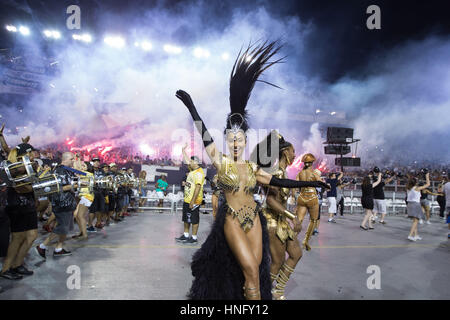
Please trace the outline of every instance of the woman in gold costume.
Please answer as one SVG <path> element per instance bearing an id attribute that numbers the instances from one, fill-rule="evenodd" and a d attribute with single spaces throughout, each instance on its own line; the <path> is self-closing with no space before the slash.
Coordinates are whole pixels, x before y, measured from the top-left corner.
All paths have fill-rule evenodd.
<path id="1" fill-rule="evenodd" d="M 310 221 L 308 225 L 302 245 L 307 251 L 311 250 L 309 243 L 311 236 L 318 221 L 319 211 L 319 204 L 317 190 L 313 187 L 304 187 L 300 189 L 300 193 L 297 199 L 297 207 L 296 214 L 301 223 L 302 223 L 307 212 L 309 212 L 310 217 Z M 302 157 L 302 161 L 304 165 L 303 169 L 297 174 L 297 180 L 304 181 L 319 181 L 323 182 L 318 172 L 313 169 L 312 164 L 316 159 L 310 152 Z"/>
<path id="2" fill-rule="evenodd" d="M 225 200 L 219 208 L 210 233 L 200 249 L 194 254 L 191 267 L 194 280 L 188 295 L 190 299 L 271 299 L 269 243 L 267 233 L 266 220 L 259 207 L 253 198 L 253 190 L 257 183 L 281 187 L 293 188 L 323 186 L 323 183 L 297 181 L 277 178 L 260 169 L 257 164 L 243 159 L 243 154 L 247 141 L 246 132 L 249 128 L 245 108 L 255 83 L 262 72 L 280 60 L 273 62 L 267 62 L 281 48 L 276 46 L 276 42 L 255 46 L 249 46 L 244 52 L 239 54 L 231 72 L 230 87 L 230 102 L 231 112 L 228 116 L 225 133 L 230 155 L 223 155 L 218 150 L 196 109 L 189 94 L 181 90 L 177 91 L 176 95 L 187 107 L 203 140 L 206 151 L 218 174 L 218 185 L 223 191 Z"/>
<path id="3" fill-rule="evenodd" d="M 273 299 L 280 300 L 285 300 L 284 292 L 287 283 L 297 264 L 302 256 L 302 250 L 297 237 L 301 229 L 301 223 L 295 215 L 287 210 L 287 201 L 291 190 L 287 188 L 271 187 L 266 187 L 266 201 L 263 211 L 266 218 L 270 244 L 271 261 L 270 272 L 272 283 L 275 281 L 275 285 L 272 291 Z M 251 157 L 258 159 L 255 154 L 257 149 L 267 148 L 269 151 L 267 153 L 277 157 L 276 166 L 266 169 L 263 163 L 256 161 L 264 170 L 280 179 L 287 179 L 286 168 L 291 165 L 295 158 L 295 150 L 292 144 L 284 139 L 278 132 L 272 131 L 255 149 Z M 271 147 L 274 140 L 278 149 L 271 152 Z M 286 260 L 286 253 L 288 253 L 288 257 Z M 294 226 L 291 226 L 291 220 Z"/>

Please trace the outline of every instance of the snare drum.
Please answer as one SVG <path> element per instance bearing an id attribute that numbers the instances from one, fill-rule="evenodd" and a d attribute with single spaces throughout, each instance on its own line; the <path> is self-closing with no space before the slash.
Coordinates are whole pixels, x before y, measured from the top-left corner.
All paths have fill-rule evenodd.
<path id="1" fill-rule="evenodd" d="M 62 190 L 61 182 L 55 174 L 51 174 L 43 177 L 38 180 L 38 182 L 32 184 L 32 187 L 36 197 L 42 197 L 47 196 L 51 194 L 61 192 Z"/>
<path id="2" fill-rule="evenodd" d="M 88 189 L 84 192 L 91 193 L 94 191 L 95 181 L 93 176 L 81 176 L 79 177 L 73 178 L 71 182 L 72 189 L 77 189 L 75 190 L 80 191 L 82 189 Z"/>

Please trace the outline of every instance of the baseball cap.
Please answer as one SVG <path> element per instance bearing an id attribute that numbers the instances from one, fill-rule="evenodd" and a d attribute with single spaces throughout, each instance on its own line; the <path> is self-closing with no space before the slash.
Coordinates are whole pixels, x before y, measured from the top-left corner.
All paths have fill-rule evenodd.
<path id="1" fill-rule="evenodd" d="M 92 162 L 99 161 L 101 160 L 97 157 L 94 157 L 92 160 Z"/>
<path id="2" fill-rule="evenodd" d="M 118 166 L 114 163 L 112 163 L 109 165 L 111 169 L 111 167 L 116 167 Z"/>
<path id="3" fill-rule="evenodd" d="M 22 143 L 16 146 L 17 151 L 17 155 L 20 156 L 32 151 L 38 151 L 31 145 L 27 143 Z"/>

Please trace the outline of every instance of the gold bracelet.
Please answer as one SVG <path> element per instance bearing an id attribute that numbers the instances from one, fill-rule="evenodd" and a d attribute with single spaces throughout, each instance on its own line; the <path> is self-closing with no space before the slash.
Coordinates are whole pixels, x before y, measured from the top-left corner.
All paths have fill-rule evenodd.
<path id="1" fill-rule="evenodd" d="M 287 210 L 284 210 L 283 212 L 286 217 L 292 219 L 293 221 L 296 217 L 294 214 Z"/>

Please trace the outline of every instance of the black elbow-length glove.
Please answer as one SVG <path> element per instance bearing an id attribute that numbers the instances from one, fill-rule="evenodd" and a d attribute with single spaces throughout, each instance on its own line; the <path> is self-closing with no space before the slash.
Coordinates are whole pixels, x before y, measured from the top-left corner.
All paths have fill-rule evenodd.
<path id="1" fill-rule="evenodd" d="M 273 175 L 269 184 L 270 185 L 278 187 L 287 188 L 292 188 L 313 187 L 329 189 L 330 189 L 330 186 L 325 183 L 321 181 L 299 181 L 288 179 L 280 179 L 274 176 Z"/>
<path id="2" fill-rule="evenodd" d="M 211 136 L 206 128 L 203 121 L 200 117 L 192 100 L 189 94 L 186 92 L 182 90 L 178 90 L 176 93 L 176 97 L 180 99 L 185 105 L 189 111 L 193 119 L 200 134 L 201 134 L 204 145 L 206 147 L 212 143 L 213 143 L 213 140 Z"/>

